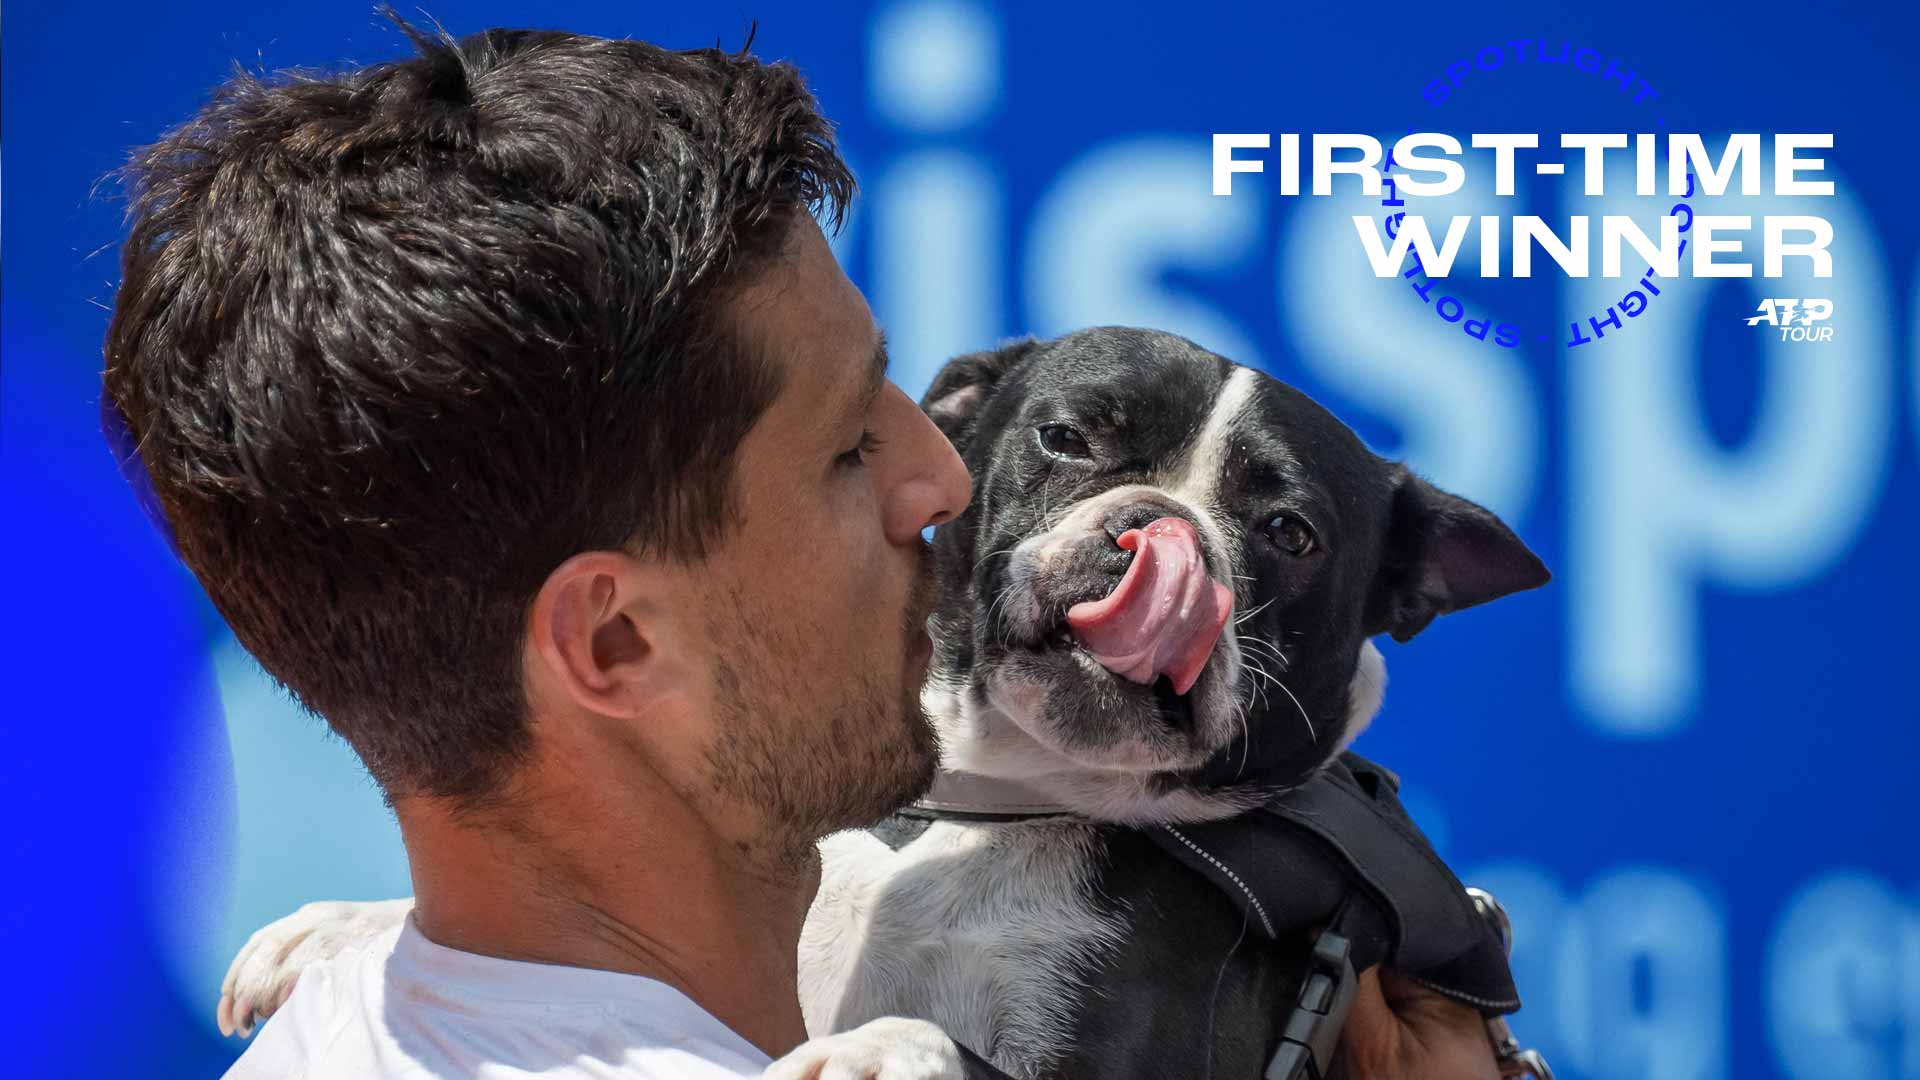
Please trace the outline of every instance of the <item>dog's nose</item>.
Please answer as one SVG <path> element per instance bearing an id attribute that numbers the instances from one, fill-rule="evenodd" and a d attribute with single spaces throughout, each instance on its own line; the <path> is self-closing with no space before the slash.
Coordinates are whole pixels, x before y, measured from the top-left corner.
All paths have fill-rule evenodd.
<path id="1" fill-rule="evenodd" d="M 1129 530 L 1143 528 L 1154 521 L 1168 517 L 1180 518 L 1198 526 L 1191 513 L 1170 499 L 1162 499 L 1148 497 L 1116 509 L 1108 514 L 1102 525 L 1109 538 L 1117 543 L 1119 537 Z"/>

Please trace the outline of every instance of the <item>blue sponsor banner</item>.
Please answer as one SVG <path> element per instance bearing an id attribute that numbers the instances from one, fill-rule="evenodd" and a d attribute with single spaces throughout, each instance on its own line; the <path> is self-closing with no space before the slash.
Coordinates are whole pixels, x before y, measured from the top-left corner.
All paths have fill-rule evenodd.
<path id="1" fill-rule="evenodd" d="M 950 0 L 681 9 L 561 0 L 536 6 L 476 2 L 428 9 L 454 32 L 532 24 L 690 47 L 735 42 L 758 20 L 757 53 L 799 63 L 834 119 L 863 189 L 836 250 L 890 332 L 896 381 L 916 395 L 945 357 L 1010 336 L 1116 322 L 1169 329 L 1303 387 L 1385 451 L 1503 514 L 1557 572 L 1550 588 L 1449 618 L 1405 647 L 1383 642 L 1390 678 L 1386 709 L 1358 747 L 1404 773 L 1408 803 L 1467 881 L 1495 890 L 1516 916 L 1516 968 L 1529 1005 L 1513 1026 L 1573 1080 L 1920 1077 L 1920 846 L 1913 836 L 1920 711 L 1910 684 L 1920 483 L 1920 230 L 1913 213 L 1915 64 L 1912 11 L 1756 4 L 1723 13 L 1580 6 L 1002 5 Z M 394 825 L 351 753 L 288 702 L 233 641 L 123 484 L 98 423 L 99 346 L 113 296 L 122 205 L 95 191 L 129 148 L 188 116 L 229 69 L 375 61 L 407 51 L 398 33 L 362 6 L 108 3 L 11 8 L 4 40 L 3 454 L 12 863 L 10 988 L 28 1076 L 216 1076 L 238 1051 L 212 1024 L 220 973 L 249 930 L 313 898 L 380 898 L 410 891 Z M 1350 175 L 1310 194 L 1314 134 L 1363 134 L 1405 158 L 1408 133 L 1535 133 L 1503 195 L 1488 150 L 1467 150 L 1464 182 L 1445 194 L 1366 190 Z M 1631 146 L 1601 159 L 1599 195 L 1567 133 L 1698 134 L 1714 160 L 1745 132 L 1764 183 L 1712 193 L 1696 162 L 1679 192 L 1638 193 Z M 1658 225 L 1739 216 L 1750 278 L 1661 274 L 1629 247 L 1629 273 L 1600 273 L 1608 215 Z M 1501 276 L 1484 275 L 1480 234 L 1467 235 L 1452 275 L 1373 270 L 1362 231 L 1384 243 L 1405 228 L 1418 215 L 1438 240 L 1454 217 L 1497 222 Z M 1766 220 L 1813 215 L 1830 226 L 1830 277 L 1791 256 L 1777 278 L 1761 273 Z M 1573 216 L 1590 217 L 1592 273 L 1572 277 L 1536 243 L 1531 274 L 1518 276 L 1513 237 L 1534 216 L 1564 242 Z M 1832 145 L 1799 150 L 1833 194 L 1788 196 L 1773 183 L 1785 133 L 1830 133 Z M 1214 195 L 1214 134 L 1269 135 L 1235 155 L 1262 164 Z M 1304 194 L 1284 194 L 1280 136 L 1299 134 Z"/>

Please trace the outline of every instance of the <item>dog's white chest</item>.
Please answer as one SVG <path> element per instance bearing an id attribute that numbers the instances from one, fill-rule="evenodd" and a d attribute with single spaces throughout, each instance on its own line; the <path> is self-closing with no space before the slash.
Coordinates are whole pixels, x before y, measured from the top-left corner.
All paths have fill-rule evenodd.
<path id="1" fill-rule="evenodd" d="M 843 1030 L 890 1014 L 927 1019 L 1015 1076 L 1035 1076 L 1068 1042 L 1088 971 L 1121 941 L 1119 920 L 1102 913 L 1093 900 L 1097 850 L 1093 831 L 1080 825 L 1041 823 L 1009 825 L 939 822 L 896 853 L 868 833 L 843 833 L 823 842 L 823 880 L 803 934 L 800 956 L 801 997 L 812 1034 Z"/>

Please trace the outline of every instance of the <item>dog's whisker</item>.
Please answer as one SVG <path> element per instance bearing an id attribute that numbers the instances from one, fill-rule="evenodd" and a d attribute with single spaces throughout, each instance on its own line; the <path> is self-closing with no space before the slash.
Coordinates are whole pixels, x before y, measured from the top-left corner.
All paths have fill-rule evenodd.
<path id="1" fill-rule="evenodd" d="M 1234 713 L 1241 732 L 1240 739 L 1242 747 L 1241 761 L 1236 770 L 1236 776 L 1244 775 L 1250 749 L 1250 730 L 1248 722 L 1248 711 L 1250 704 L 1250 700 L 1245 702 L 1236 702 Z"/>
<path id="2" fill-rule="evenodd" d="M 1263 667 L 1256 665 L 1252 665 L 1249 669 L 1256 674 L 1262 681 L 1261 685 L 1279 682 L 1278 678 Z"/>
<path id="3" fill-rule="evenodd" d="M 989 559 L 995 557 L 1014 554 L 1017 550 L 1017 546 L 998 551 L 990 552 L 976 561 L 974 568 L 976 570 Z"/>
<path id="4" fill-rule="evenodd" d="M 1282 671 L 1288 671 L 1291 667 L 1291 660 L 1286 654 L 1275 647 L 1263 643 L 1266 648 L 1265 655 L 1278 663 Z"/>
<path id="5" fill-rule="evenodd" d="M 994 627 L 995 610 L 1008 601 L 1017 585 L 1010 583 L 998 593 L 994 600 L 990 603 L 984 617 L 984 621 L 988 627 Z"/>
<path id="6" fill-rule="evenodd" d="M 1308 729 L 1310 739 L 1317 741 L 1317 729 L 1306 710 L 1299 700 L 1281 679 L 1269 672 L 1251 656 L 1245 657 L 1248 671 L 1258 676 L 1260 681 L 1254 685 L 1261 691 L 1263 698 L 1265 686 L 1268 682 L 1279 688 L 1294 705 Z"/>
<path id="7" fill-rule="evenodd" d="M 1310 738 L 1317 742 L 1317 732 L 1314 725 L 1303 706 L 1282 681 L 1275 679 L 1276 683 L 1295 705 L 1308 729 Z"/>
<path id="8" fill-rule="evenodd" d="M 1240 639 L 1244 644 L 1257 645 L 1267 650 L 1274 655 L 1281 655 L 1280 647 L 1260 637 L 1253 635 L 1242 635 Z"/>
<path id="9" fill-rule="evenodd" d="M 1255 617 L 1278 600 L 1277 595 L 1265 602 L 1234 616 L 1234 624 L 1238 626 Z"/>
<path id="10" fill-rule="evenodd" d="M 1258 681 L 1252 683 L 1253 689 L 1259 696 L 1263 713 L 1271 707 L 1266 691 L 1266 684 L 1271 683 L 1278 684 L 1279 680 L 1255 659 L 1250 656 L 1245 658 L 1248 671 L 1258 677 Z"/>
<path id="11" fill-rule="evenodd" d="M 1239 640 L 1244 649 L 1256 644 L 1265 650 L 1264 654 L 1279 663 L 1283 671 L 1291 669 L 1291 661 L 1279 648 L 1270 643 L 1256 637 L 1248 636 L 1241 636 Z"/>

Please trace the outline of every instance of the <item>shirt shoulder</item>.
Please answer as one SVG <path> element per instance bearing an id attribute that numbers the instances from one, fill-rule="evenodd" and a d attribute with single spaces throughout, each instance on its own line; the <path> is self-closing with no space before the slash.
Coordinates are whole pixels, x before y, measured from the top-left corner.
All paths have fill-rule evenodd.
<path id="1" fill-rule="evenodd" d="M 306 970 L 284 1007 L 268 1021 L 225 1080 L 436 1080 L 453 1077 L 500 1080 L 733 1080 L 760 1076 L 768 1058 L 676 989 L 655 980 L 619 973 L 504 960 L 446 949 L 425 939 L 409 919 L 403 928 L 365 948 Z"/>
<path id="2" fill-rule="evenodd" d="M 376 1035 L 362 1021 L 380 1011 L 382 974 L 398 932 L 304 969 L 287 1001 L 262 1027 L 222 1080 L 332 1080 L 355 1075 L 388 1080 L 425 1080 L 434 1074 L 404 1068 L 392 1071 L 373 1071 L 367 1057 Z M 375 994 L 371 1003 L 362 1000 L 371 975 Z"/>

